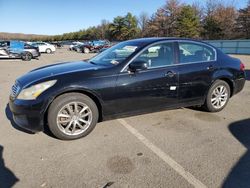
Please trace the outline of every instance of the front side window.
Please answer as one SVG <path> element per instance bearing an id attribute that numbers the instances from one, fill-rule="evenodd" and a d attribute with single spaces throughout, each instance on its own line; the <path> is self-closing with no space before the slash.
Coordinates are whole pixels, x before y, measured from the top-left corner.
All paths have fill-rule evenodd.
<path id="1" fill-rule="evenodd" d="M 188 63 L 199 62 L 214 61 L 215 59 L 215 53 L 214 49 L 205 45 L 201 44 L 192 43 L 186 42 L 179 42 L 179 51 L 180 63 Z"/>
<path id="2" fill-rule="evenodd" d="M 118 43 L 118 44 L 106 50 L 94 57 L 89 60 L 90 63 L 102 65 L 117 65 L 121 63 L 133 54 L 133 53 L 138 51 L 144 44 L 131 41 L 126 41 L 124 42 Z"/>
<path id="3" fill-rule="evenodd" d="M 164 43 L 155 45 L 148 48 L 141 53 L 133 62 L 140 61 L 144 61 L 150 69 L 151 68 L 156 67 L 160 67 L 174 64 L 174 48 L 173 43 L 167 42 L 169 43 Z"/>

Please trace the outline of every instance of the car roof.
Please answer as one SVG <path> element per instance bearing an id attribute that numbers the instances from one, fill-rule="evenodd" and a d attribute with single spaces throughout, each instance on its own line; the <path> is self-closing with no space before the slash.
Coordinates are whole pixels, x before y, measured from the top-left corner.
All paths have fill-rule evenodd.
<path id="1" fill-rule="evenodd" d="M 213 46 L 201 40 L 197 39 L 184 38 L 172 37 L 153 37 L 149 38 L 143 38 L 133 39 L 129 41 L 140 42 L 150 44 L 152 43 L 164 41 L 171 40 L 176 40 L 179 41 L 177 40 L 185 41 L 194 42 L 205 43 L 203 44 L 208 45 L 212 47 L 213 47 Z"/>

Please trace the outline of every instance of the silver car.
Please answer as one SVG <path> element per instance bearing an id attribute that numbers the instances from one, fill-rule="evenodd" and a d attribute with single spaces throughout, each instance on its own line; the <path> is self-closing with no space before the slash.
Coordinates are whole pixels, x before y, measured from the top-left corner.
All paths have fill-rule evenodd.
<path id="1" fill-rule="evenodd" d="M 34 58 L 38 59 L 39 55 L 40 57 L 40 53 L 38 49 L 38 48 L 25 43 L 23 43 L 23 45 L 22 49 L 12 49 L 10 46 L 11 41 L 0 41 L 0 59 L 13 59 L 20 58 L 26 61 L 29 61 Z"/>

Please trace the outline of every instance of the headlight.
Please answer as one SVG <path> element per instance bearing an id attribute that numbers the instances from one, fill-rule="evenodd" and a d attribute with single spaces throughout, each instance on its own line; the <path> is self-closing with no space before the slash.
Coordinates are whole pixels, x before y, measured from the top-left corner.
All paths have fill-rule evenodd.
<path id="1" fill-rule="evenodd" d="M 58 80 L 51 80 L 53 81 L 49 81 L 37 84 L 30 87 L 22 90 L 18 96 L 17 99 L 28 100 L 32 100 L 36 99 L 39 95 L 49 88 L 53 86 L 56 82 Z"/>

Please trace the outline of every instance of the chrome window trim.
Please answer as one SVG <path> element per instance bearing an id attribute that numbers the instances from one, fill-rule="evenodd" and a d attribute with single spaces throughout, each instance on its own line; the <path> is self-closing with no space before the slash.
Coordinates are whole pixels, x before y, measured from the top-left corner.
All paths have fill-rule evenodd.
<path id="1" fill-rule="evenodd" d="M 127 70 L 127 68 L 129 65 L 131 63 L 139 56 L 144 52 L 144 50 L 149 48 L 155 45 L 159 44 L 168 43 L 172 42 L 173 43 L 177 41 L 175 40 L 168 40 L 164 41 L 159 41 L 151 44 L 145 47 L 137 54 L 124 66 L 120 72 L 127 72 L 124 70 Z M 165 66 L 159 66 L 162 67 L 170 66 L 172 65 L 167 65 Z M 151 70 L 153 68 L 152 66 Z M 171 64 L 174 65 L 176 64 Z M 155 66 L 154 68 L 156 68 Z M 149 67 L 148 69 L 150 69 Z"/>
<path id="2" fill-rule="evenodd" d="M 173 66 L 173 67 L 179 65 L 177 64 L 171 64 L 173 65 L 161 66 L 160 66 L 149 68 L 145 70 L 140 70 L 140 73 L 149 72 L 155 70 L 153 69 L 158 69 L 165 68 Z M 128 71 L 123 71 L 125 72 L 120 72 L 120 75 L 129 75 L 132 73 Z"/>
<path id="3" fill-rule="evenodd" d="M 131 63 L 139 56 L 143 53 L 145 49 L 149 48 L 155 45 L 164 43 L 168 43 L 173 42 L 171 43 L 178 42 L 178 43 L 181 42 L 192 43 L 202 45 L 207 47 L 213 50 L 215 54 L 215 58 L 214 60 L 204 61 L 191 62 L 185 63 L 180 63 L 180 62 L 169 65 L 153 67 L 149 67 L 148 69 L 152 69 L 159 68 L 167 67 L 171 66 L 192 64 L 201 63 L 213 62 L 217 61 L 217 50 L 213 47 L 205 43 L 197 41 L 193 41 L 183 40 L 179 39 L 181 40 L 173 40 L 159 41 L 151 44 L 145 47 L 137 54 L 122 68 L 120 72 L 127 72 L 127 68 L 129 65 Z"/>

